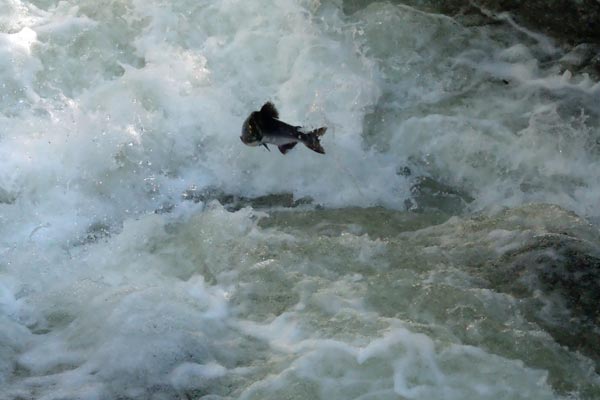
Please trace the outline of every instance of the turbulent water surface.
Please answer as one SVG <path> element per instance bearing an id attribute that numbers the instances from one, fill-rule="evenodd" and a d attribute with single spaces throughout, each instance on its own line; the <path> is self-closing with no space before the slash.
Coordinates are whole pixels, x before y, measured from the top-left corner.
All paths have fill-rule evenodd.
<path id="1" fill-rule="evenodd" d="M 600 85 L 594 61 L 600 53 L 593 43 L 572 48 L 518 23 L 509 14 L 450 17 L 436 11 L 435 2 L 393 2 L 325 0 L 105 0 L 1 0 L 0 17 L 0 399 L 371 399 L 600 399 L 600 206 Z M 300 145 L 286 155 L 244 146 L 238 137 L 243 119 L 269 99 L 277 105 L 283 120 L 310 128 L 329 126 L 323 139 L 324 157 Z"/>

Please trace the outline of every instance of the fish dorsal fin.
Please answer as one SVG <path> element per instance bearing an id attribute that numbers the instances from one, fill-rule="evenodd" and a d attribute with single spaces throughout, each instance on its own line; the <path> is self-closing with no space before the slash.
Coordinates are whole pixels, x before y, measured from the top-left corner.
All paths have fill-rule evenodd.
<path id="1" fill-rule="evenodd" d="M 268 102 L 264 104 L 260 110 L 260 114 L 264 117 L 268 117 L 278 119 L 279 116 L 276 107 L 270 102 Z"/>

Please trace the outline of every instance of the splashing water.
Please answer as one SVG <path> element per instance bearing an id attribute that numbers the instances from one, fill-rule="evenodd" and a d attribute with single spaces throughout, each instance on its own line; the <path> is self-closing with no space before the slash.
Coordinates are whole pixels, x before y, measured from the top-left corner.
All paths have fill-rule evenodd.
<path id="1" fill-rule="evenodd" d="M 9 0 L 0 6 L 0 399 L 593 399 L 600 396 L 598 314 L 600 271 L 599 221 L 600 85 L 573 50 L 502 15 L 493 22 L 468 23 L 434 12 L 388 2 L 282 0 L 147 1 L 125 0 L 89 1 Z M 267 100 L 275 102 L 284 121 L 308 127 L 329 126 L 323 141 L 325 157 L 297 148 L 285 155 L 244 146 L 238 138 L 243 119 Z"/>

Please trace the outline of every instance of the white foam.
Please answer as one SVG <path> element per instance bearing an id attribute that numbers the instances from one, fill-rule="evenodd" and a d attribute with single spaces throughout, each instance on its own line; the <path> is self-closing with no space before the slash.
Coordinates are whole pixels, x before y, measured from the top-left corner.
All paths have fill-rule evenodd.
<path id="1" fill-rule="evenodd" d="M 0 20 L 0 383 L 11 397 L 91 399 L 171 397 L 195 394 L 245 398 L 434 398 L 519 397 L 554 398 L 546 373 L 487 351 L 449 342 L 451 335 L 432 322 L 430 332 L 401 323 L 419 306 L 400 302 L 414 296 L 421 270 L 412 271 L 412 250 L 401 245 L 408 238 L 426 238 L 428 232 L 408 233 L 398 241 L 371 238 L 359 229 L 339 235 L 261 228 L 257 222 L 268 215 L 247 208 L 231 213 L 217 203 L 182 201 L 185 188 L 214 186 L 228 194 L 247 197 L 287 192 L 329 207 L 382 206 L 401 210 L 417 175 L 425 175 L 473 194 L 473 209 L 519 205 L 529 201 L 552 202 L 585 215 L 597 216 L 598 174 L 593 116 L 568 109 L 572 100 L 587 106 L 597 99 L 598 82 L 542 64 L 538 57 L 561 57 L 539 37 L 494 27 L 464 28 L 452 19 L 378 1 L 352 16 L 343 15 L 341 2 L 286 1 L 114 2 L 107 4 L 87 0 L 46 3 L 47 11 L 12 0 Z M 271 99 L 286 122 L 312 128 L 327 126 L 324 157 L 299 146 L 287 155 L 244 146 L 238 138 L 243 119 Z M 444 249 L 461 247 L 450 232 L 437 243 L 422 247 L 424 277 L 445 261 Z M 525 234 L 498 228 L 486 236 L 488 253 L 510 251 Z M 456 288 L 468 288 L 471 281 L 455 273 Z M 498 301 L 498 314 L 510 313 L 512 304 Z M 410 166 L 412 177 L 397 174 L 403 166 Z M 385 280 L 397 271 L 403 272 L 392 283 Z M 376 311 L 378 300 L 390 306 Z M 437 311 L 426 309 L 426 320 Z M 479 293 L 481 302 L 494 301 Z"/>
<path id="2" fill-rule="evenodd" d="M 198 389 L 204 386 L 204 381 L 221 377 L 225 375 L 226 369 L 222 366 L 215 363 L 207 364 L 183 363 L 176 368 L 171 374 L 171 381 L 174 387 L 179 390 L 183 390 Z"/>
<path id="3" fill-rule="evenodd" d="M 305 396 L 317 396 L 321 398 L 386 398 L 400 395 L 408 399 L 431 398 L 460 399 L 467 397 L 490 398 L 496 396 L 515 396 L 520 399 L 529 396 L 547 399 L 555 398 L 546 381 L 547 376 L 544 372 L 524 368 L 521 363 L 494 356 L 474 347 L 455 345 L 436 349 L 437 345 L 424 335 L 414 334 L 402 328 L 396 328 L 362 348 L 356 348 L 337 341 L 305 341 L 303 354 L 282 372 L 249 387 L 240 397 L 244 399 L 267 395 L 284 396 L 288 395 Z M 469 369 L 470 377 L 464 376 L 464 368 Z M 522 386 L 523 382 L 531 382 L 531 385 Z M 513 387 L 520 387 L 517 392 Z"/>

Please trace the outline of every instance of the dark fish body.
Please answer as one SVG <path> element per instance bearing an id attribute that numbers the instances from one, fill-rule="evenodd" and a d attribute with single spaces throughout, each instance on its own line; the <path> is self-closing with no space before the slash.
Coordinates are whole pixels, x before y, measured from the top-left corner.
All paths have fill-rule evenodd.
<path id="1" fill-rule="evenodd" d="M 321 154 L 325 154 L 319 139 L 325 132 L 327 128 L 322 127 L 306 133 L 302 131 L 302 127 L 290 125 L 278 119 L 278 112 L 272 103 L 268 102 L 262 106 L 261 110 L 252 112 L 248 118 L 244 121 L 240 138 L 245 145 L 252 146 L 264 146 L 268 149 L 267 144 L 272 144 L 277 146 L 282 154 L 286 154 L 290 150 L 298 143 L 302 143 L 310 149 Z"/>

